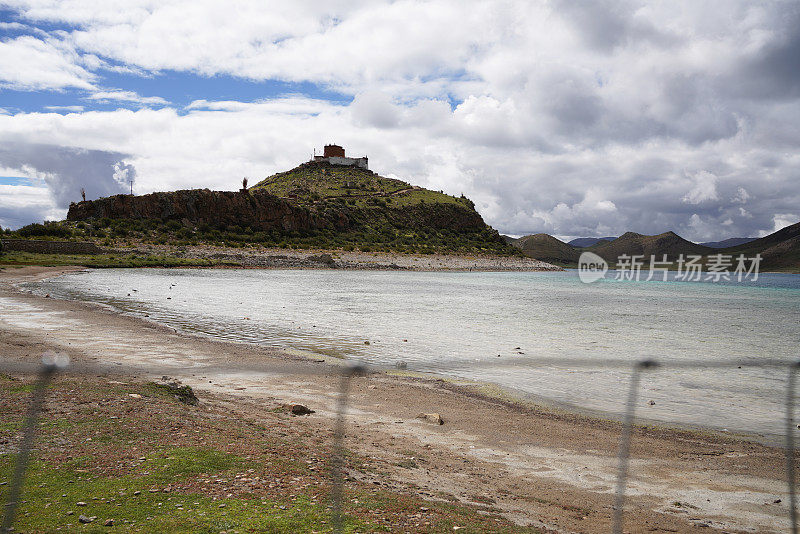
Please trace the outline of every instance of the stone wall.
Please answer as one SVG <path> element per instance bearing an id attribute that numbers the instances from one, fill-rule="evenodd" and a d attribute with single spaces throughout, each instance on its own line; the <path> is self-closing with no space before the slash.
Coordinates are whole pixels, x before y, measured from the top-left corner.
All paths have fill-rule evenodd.
<path id="1" fill-rule="evenodd" d="M 354 166 L 359 167 L 364 169 L 368 169 L 368 159 L 365 157 L 360 158 L 340 157 L 329 157 L 325 159 L 325 160 L 335 165 Z"/>
<path id="2" fill-rule="evenodd" d="M 33 253 L 56 254 L 98 254 L 104 252 L 101 248 L 90 242 L 64 241 L 36 240 L 14 239 L 2 239 L 3 251 L 17 251 Z"/>

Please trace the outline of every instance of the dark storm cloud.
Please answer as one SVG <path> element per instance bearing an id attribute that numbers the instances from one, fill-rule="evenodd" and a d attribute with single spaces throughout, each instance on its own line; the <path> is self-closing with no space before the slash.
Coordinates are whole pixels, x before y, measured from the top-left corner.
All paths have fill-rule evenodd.
<path id="1" fill-rule="evenodd" d="M 12 169 L 32 169 L 42 178 L 52 193 L 57 208 L 66 208 L 70 202 L 81 200 L 80 189 L 84 188 L 88 199 L 112 195 L 125 191 L 125 184 L 115 179 L 115 171 L 119 179 L 121 165 L 125 166 L 124 159 L 129 156 L 123 153 L 41 144 L 19 143 L 5 143 L 0 148 L 0 166 Z"/>
<path id="2" fill-rule="evenodd" d="M 677 37 L 657 28 L 650 22 L 639 20 L 635 17 L 636 3 L 610 0 L 597 0 L 589 2 L 577 0 L 559 0 L 553 3 L 554 11 L 573 24 L 587 45 L 593 49 L 607 53 L 612 52 L 616 47 L 628 45 L 635 42 L 648 43 L 663 47 L 673 45 L 679 42 Z"/>
<path id="3" fill-rule="evenodd" d="M 735 95 L 746 97 L 768 99 L 795 99 L 800 97 L 800 4 L 793 2 L 780 5 L 781 11 L 777 17 L 780 25 L 776 30 L 777 37 L 766 45 L 753 57 L 745 61 L 729 80 L 730 84 L 729 90 Z"/>
<path id="4" fill-rule="evenodd" d="M 29 204 L 25 206 L 0 206 L 0 225 L 3 229 L 7 228 L 16 229 L 34 222 L 42 222 L 51 218 L 53 213 L 50 206 Z"/>

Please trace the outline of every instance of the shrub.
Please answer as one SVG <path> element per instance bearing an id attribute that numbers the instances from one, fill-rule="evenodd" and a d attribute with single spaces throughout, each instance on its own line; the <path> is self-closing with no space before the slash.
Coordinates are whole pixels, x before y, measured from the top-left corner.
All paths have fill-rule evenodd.
<path id="1" fill-rule="evenodd" d="M 68 237 L 72 235 L 71 229 L 56 224 L 50 223 L 44 224 L 34 223 L 23 227 L 18 230 L 19 235 L 23 237 L 41 237 L 45 236 L 50 237 Z"/>
<path id="2" fill-rule="evenodd" d="M 174 231 L 178 230 L 183 227 L 182 226 L 180 222 L 176 220 L 169 220 L 165 225 L 166 230 Z"/>

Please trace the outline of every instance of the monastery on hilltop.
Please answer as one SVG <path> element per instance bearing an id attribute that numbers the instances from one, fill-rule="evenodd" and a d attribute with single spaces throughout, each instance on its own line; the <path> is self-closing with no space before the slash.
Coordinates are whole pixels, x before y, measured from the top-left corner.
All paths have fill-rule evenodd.
<path id="1" fill-rule="evenodd" d="M 324 161 L 334 165 L 353 166 L 359 167 L 368 170 L 368 160 L 367 156 L 359 158 L 351 158 L 345 156 L 345 149 L 338 145 L 332 144 L 324 145 L 323 155 L 314 155 L 312 161 Z"/>

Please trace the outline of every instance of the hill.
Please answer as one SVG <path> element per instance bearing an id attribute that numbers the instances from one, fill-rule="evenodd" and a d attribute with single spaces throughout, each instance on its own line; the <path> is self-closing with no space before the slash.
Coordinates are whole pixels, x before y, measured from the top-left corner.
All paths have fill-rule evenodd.
<path id="1" fill-rule="evenodd" d="M 506 235 L 501 234 L 501 238 L 502 237 L 506 243 L 514 245 L 513 244 L 516 242 L 518 238 L 516 238 Z"/>
<path id="2" fill-rule="evenodd" d="M 727 248 L 736 246 L 748 243 L 757 239 L 758 238 L 729 238 L 721 241 L 711 242 L 705 242 L 699 243 L 700 245 L 712 248 Z"/>
<path id="3" fill-rule="evenodd" d="M 591 248 L 592 251 L 610 263 L 616 263 L 617 259 L 623 254 L 631 256 L 636 255 L 642 255 L 648 260 L 652 254 L 660 260 L 666 253 L 668 260 L 675 261 L 680 254 L 689 255 L 705 255 L 715 252 L 714 249 L 696 244 L 684 239 L 673 232 L 669 231 L 661 234 L 651 236 L 628 232 L 613 241 L 607 242 L 602 242 Z"/>
<path id="4" fill-rule="evenodd" d="M 582 238 L 577 238 L 570 241 L 567 243 L 570 245 L 577 248 L 584 248 L 593 246 L 602 241 L 613 241 L 617 237 L 602 237 L 598 238 L 590 237 L 586 237 Z"/>
<path id="5" fill-rule="evenodd" d="M 340 248 L 348 250 L 431 253 L 440 252 L 519 255 L 516 249 L 505 242 L 498 232 L 487 225 L 475 210 L 472 201 L 416 187 L 396 179 L 386 178 L 360 167 L 335 165 L 322 161 L 314 161 L 266 178 L 251 188 L 236 192 L 214 191 L 203 189 L 153 193 L 140 196 L 121 195 L 71 204 L 67 221 L 89 223 L 89 237 L 98 227 L 103 235 L 111 237 L 133 237 L 145 241 L 159 240 L 171 244 L 223 243 L 229 246 L 256 244 L 297 248 Z M 75 224 L 71 231 L 78 232 Z"/>
<path id="6" fill-rule="evenodd" d="M 518 247 L 525 255 L 545 262 L 563 265 L 568 265 L 577 264 L 580 253 L 573 247 L 548 234 L 541 233 L 538 234 L 521 237 L 514 242 L 514 246 Z"/>
<path id="7" fill-rule="evenodd" d="M 800 268 L 800 221 L 766 236 L 746 243 L 720 250 L 721 253 L 735 255 L 744 254 L 749 257 L 762 254 L 761 270 L 776 270 L 797 272 Z"/>

